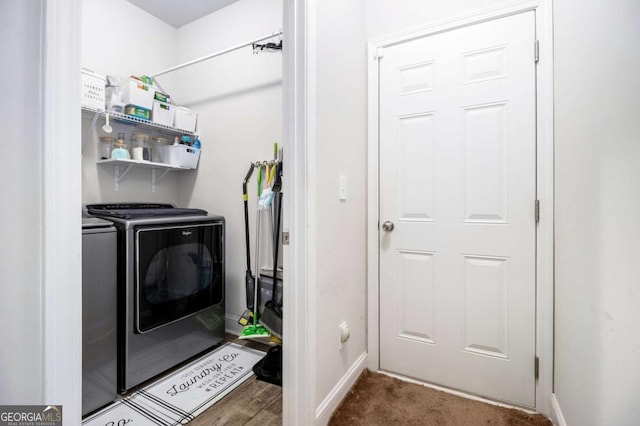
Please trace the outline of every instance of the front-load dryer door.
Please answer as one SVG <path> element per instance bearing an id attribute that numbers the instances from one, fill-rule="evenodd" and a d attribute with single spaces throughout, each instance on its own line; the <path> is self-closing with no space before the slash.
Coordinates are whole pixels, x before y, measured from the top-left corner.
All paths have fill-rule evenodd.
<path id="1" fill-rule="evenodd" d="M 137 333 L 144 333 L 194 314 L 204 309 L 222 302 L 224 297 L 224 228 L 222 222 L 192 225 L 163 227 L 138 227 L 135 232 L 136 275 L 135 286 L 135 325 Z"/>

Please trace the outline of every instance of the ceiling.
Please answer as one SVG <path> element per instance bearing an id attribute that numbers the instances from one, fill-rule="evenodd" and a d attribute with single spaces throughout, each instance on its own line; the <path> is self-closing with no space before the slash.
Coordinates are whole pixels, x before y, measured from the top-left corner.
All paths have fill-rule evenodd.
<path id="1" fill-rule="evenodd" d="M 224 7 L 238 0 L 182 0 L 178 1 L 174 0 L 126 0 L 148 13 L 177 28 Z"/>

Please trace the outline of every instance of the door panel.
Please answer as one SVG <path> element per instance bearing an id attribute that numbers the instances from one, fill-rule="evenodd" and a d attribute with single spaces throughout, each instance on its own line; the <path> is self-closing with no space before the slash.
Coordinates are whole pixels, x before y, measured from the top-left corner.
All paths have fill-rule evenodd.
<path id="1" fill-rule="evenodd" d="M 421 221 L 433 221 L 433 170 L 431 166 L 433 162 L 433 114 L 426 114 L 398 117 L 398 161 L 398 176 L 399 180 L 398 195 L 398 220 Z M 415 158 L 420 158 L 423 162 L 416 162 Z M 430 167 L 425 167 L 426 163 Z"/>
<path id="2" fill-rule="evenodd" d="M 464 280 L 463 284 L 464 302 L 464 327 L 463 331 L 465 351 L 508 359 L 509 336 L 508 319 L 508 281 L 509 259 L 483 256 L 474 256 L 464 255 Z"/>
<path id="3" fill-rule="evenodd" d="M 466 223 L 507 223 L 508 193 L 507 183 L 508 181 L 507 168 L 506 113 L 507 105 L 502 103 L 464 108 L 464 190 L 464 215 Z"/>
<path id="4" fill-rule="evenodd" d="M 380 231 L 380 359 L 381 369 L 493 399 L 531 407 L 535 406 L 534 358 L 535 354 L 535 66 L 534 60 L 535 22 L 534 12 L 528 12 L 386 47 L 380 66 L 380 222 L 393 221 L 396 228 L 391 232 Z"/>
<path id="5" fill-rule="evenodd" d="M 434 343 L 433 336 L 433 253 L 400 250 L 398 254 L 399 272 L 398 280 L 399 292 L 401 298 L 398 320 L 398 337 L 424 343 Z"/>

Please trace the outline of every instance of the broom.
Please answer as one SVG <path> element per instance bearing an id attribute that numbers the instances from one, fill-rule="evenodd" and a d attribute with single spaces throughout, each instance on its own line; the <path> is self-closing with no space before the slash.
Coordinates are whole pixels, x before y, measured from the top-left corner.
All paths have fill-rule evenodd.
<path id="1" fill-rule="evenodd" d="M 254 290 L 253 309 L 253 324 L 244 326 L 239 338 L 243 339 L 265 337 L 269 337 L 269 331 L 263 326 L 258 324 L 259 308 L 259 276 L 258 272 L 259 268 L 259 255 L 260 233 L 260 228 L 261 210 L 258 208 L 256 215 L 256 265 L 256 270 Z M 258 185 L 257 193 L 259 201 L 262 188 L 262 170 L 261 166 L 258 166 L 258 177 L 257 175 Z"/>
<path id="2" fill-rule="evenodd" d="M 278 162 L 276 170 L 276 178 L 272 191 L 278 194 L 276 210 L 276 226 L 274 243 L 273 258 L 272 300 L 266 302 L 260 321 L 271 333 L 279 338 L 282 338 L 282 310 L 277 304 L 277 269 L 279 249 L 279 238 L 281 224 L 282 202 L 281 181 L 282 163 Z"/>
<path id="3" fill-rule="evenodd" d="M 246 326 L 252 321 L 253 313 L 253 296 L 255 283 L 255 279 L 251 271 L 250 252 L 250 246 L 248 202 L 248 193 L 247 186 L 256 165 L 252 162 L 242 184 L 244 211 L 245 235 L 246 257 L 245 287 L 246 297 L 246 304 L 247 308 L 238 320 L 239 325 Z"/>

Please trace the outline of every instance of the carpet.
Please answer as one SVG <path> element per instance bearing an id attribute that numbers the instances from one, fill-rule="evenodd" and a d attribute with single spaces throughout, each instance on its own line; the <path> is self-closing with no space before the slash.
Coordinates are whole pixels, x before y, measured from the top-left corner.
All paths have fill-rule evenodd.
<path id="1" fill-rule="evenodd" d="M 132 424 L 139 425 L 160 425 L 164 426 L 186 424 L 225 396 L 254 374 L 251 367 L 264 356 L 263 352 L 233 343 L 229 343 L 159 380 L 114 403 L 83 421 L 83 426 Z"/>
<path id="2" fill-rule="evenodd" d="M 519 410 L 500 407 L 464 398 L 412 383 L 405 382 L 379 373 L 375 373 L 365 370 L 333 414 L 329 422 L 330 426 L 416 425 L 463 426 L 489 425 L 494 426 L 552 426 L 551 422 L 544 416 L 537 414 L 533 415 Z"/>

